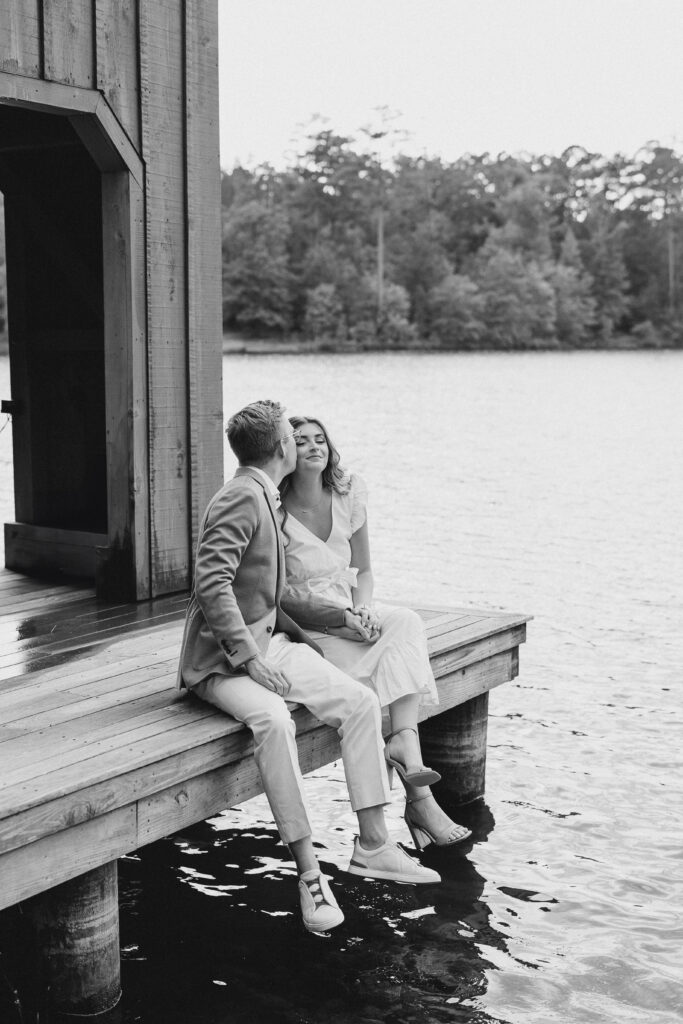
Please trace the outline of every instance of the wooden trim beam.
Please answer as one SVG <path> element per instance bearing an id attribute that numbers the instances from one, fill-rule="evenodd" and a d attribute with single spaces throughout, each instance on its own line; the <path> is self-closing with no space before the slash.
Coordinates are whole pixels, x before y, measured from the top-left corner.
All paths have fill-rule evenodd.
<path id="1" fill-rule="evenodd" d="M 144 163 L 107 102 L 98 90 L 87 89 L 29 78 L 0 71 L 0 104 L 12 105 L 68 117 L 73 126 L 99 168 L 104 172 L 127 170 L 141 188 L 144 184 Z"/>

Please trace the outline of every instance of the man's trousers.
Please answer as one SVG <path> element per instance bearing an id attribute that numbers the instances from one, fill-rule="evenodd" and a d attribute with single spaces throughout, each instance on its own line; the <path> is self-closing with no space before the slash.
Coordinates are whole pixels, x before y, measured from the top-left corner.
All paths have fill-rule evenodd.
<path id="1" fill-rule="evenodd" d="M 282 842 L 289 843 L 312 835 L 305 804 L 293 722 L 286 701 L 302 704 L 323 722 L 337 729 L 351 805 L 354 811 L 387 803 L 390 796 L 381 730 L 381 713 L 377 697 L 373 691 L 345 674 L 304 643 L 292 643 L 284 633 L 276 633 L 270 643 L 265 658 L 281 671 L 292 687 L 284 699 L 245 674 L 225 676 L 215 674 L 195 686 L 191 692 L 245 724 L 253 733 L 255 758 Z"/>

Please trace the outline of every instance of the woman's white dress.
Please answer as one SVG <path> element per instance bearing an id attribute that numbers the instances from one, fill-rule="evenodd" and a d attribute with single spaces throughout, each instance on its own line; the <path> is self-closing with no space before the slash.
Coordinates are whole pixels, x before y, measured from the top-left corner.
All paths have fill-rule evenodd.
<path id="1" fill-rule="evenodd" d="M 419 693 L 423 704 L 438 704 L 438 693 L 430 665 L 425 630 L 421 617 L 411 609 L 375 604 L 381 627 L 380 639 L 371 645 L 323 633 L 309 631 L 329 660 L 349 675 L 375 689 L 382 708 L 404 695 Z M 285 523 L 286 593 L 294 598 L 315 595 L 339 602 L 341 607 L 350 607 L 353 603 L 351 591 L 356 582 L 357 570 L 350 566 L 351 556 L 350 538 L 366 520 L 367 490 L 359 476 L 351 475 L 349 492 L 343 495 L 332 490 L 332 530 L 324 542 L 289 512 Z"/>

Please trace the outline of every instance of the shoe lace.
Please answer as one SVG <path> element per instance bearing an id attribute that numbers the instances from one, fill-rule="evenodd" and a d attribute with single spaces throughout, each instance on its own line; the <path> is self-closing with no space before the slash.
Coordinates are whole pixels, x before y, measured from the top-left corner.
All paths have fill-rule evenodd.
<path id="1" fill-rule="evenodd" d="M 314 901 L 316 909 L 327 902 L 321 888 L 319 876 L 316 878 L 305 882 Z"/>

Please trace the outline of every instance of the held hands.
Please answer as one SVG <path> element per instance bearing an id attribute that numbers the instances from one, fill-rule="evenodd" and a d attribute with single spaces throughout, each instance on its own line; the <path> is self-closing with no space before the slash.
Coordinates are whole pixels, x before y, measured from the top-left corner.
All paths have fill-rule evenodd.
<path id="1" fill-rule="evenodd" d="M 380 623 L 379 618 L 375 610 L 367 604 L 361 604 L 353 608 L 353 613 L 360 616 L 362 626 L 371 633 L 379 635 L 380 631 Z"/>
<path id="2" fill-rule="evenodd" d="M 287 695 L 290 689 L 290 683 L 279 669 L 275 668 L 269 661 L 258 654 L 246 662 L 244 667 L 251 678 L 264 687 L 283 697 Z"/>
<path id="3" fill-rule="evenodd" d="M 359 642 L 374 643 L 379 639 L 380 633 L 379 621 L 376 614 L 366 606 L 360 606 L 353 609 L 346 609 L 344 617 L 344 626 L 334 629 L 330 629 L 329 632 Z"/>

